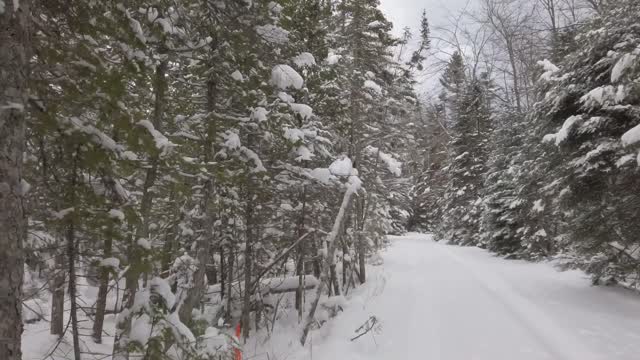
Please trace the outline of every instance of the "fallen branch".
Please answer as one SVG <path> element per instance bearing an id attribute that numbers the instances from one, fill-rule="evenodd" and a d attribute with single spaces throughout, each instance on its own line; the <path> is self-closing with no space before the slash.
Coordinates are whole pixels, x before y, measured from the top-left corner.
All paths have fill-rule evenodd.
<path id="1" fill-rule="evenodd" d="M 380 326 L 379 322 L 375 316 L 371 316 L 366 322 L 354 331 L 354 332 L 358 334 L 358 335 L 350 339 L 350 341 L 354 341 L 372 331 L 378 331 L 380 330 Z"/>
<path id="2" fill-rule="evenodd" d="M 252 291 L 256 287 L 262 277 L 294 249 L 306 238 L 311 234 L 315 232 L 315 229 L 311 229 L 311 230 L 302 236 L 286 249 L 282 252 L 258 274 L 251 285 Z"/>

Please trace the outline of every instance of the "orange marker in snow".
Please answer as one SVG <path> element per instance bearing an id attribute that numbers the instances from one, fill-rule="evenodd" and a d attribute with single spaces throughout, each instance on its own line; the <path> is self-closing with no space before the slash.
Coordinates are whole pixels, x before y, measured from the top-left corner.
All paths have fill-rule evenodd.
<path id="1" fill-rule="evenodd" d="M 239 348 L 235 348 L 234 350 L 235 354 L 235 360 L 242 360 L 242 353 L 240 349 Z M 240 341 L 241 331 L 241 323 L 239 322 L 236 327 L 236 336 L 239 344 Z"/>

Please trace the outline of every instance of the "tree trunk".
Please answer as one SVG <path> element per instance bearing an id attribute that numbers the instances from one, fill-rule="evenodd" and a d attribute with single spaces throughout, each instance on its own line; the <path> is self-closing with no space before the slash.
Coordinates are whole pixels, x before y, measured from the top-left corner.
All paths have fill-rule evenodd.
<path id="1" fill-rule="evenodd" d="M 231 318 L 233 291 L 232 293 L 233 276 L 234 253 L 231 247 L 229 251 L 227 266 L 227 273 L 228 277 L 227 284 L 228 288 L 227 293 L 227 302 L 225 316 L 225 321 L 230 324 Z"/>
<path id="2" fill-rule="evenodd" d="M 222 303 L 225 297 L 225 272 L 226 270 L 225 261 L 224 246 L 220 246 L 220 282 L 221 286 L 220 287 L 221 291 L 220 296 L 221 303 Z"/>
<path id="3" fill-rule="evenodd" d="M 23 243 L 26 227 L 22 204 L 22 169 L 25 138 L 25 124 L 24 111 L 27 99 L 28 51 L 30 44 L 30 0 L 5 1 L 4 13 L 0 14 L 0 250 L 0 360 L 17 360 L 21 359 L 22 311 L 22 285 L 24 266 L 24 256 Z M 19 8 L 13 8 L 19 4 Z"/>
<path id="4" fill-rule="evenodd" d="M 57 254 L 55 260 L 55 275 L 51 283 L 50 287 L 52 295 L 50 333 L 54 335 L 62 336 L 64 329 L 64 299 L 65 291 L 64 287 L 66 271 L 63 271 L 64 267 L 64 256 L 61 254 Z"/>
<path id="5" fill-rule="evenodd" d="M 327 246 L 328 246 L 326 258 L 324 263 L 320 281 L 316 289 L 316 293 L 304 325 L 302 335 L 300 339 L 301 345 L 304 346 L 313 322 L 316 310 L 318 306 L 321 295 L 329 283 L 330 279 L 330 269 L 333 264 L 337 244 L 336 239 L 341 230 L 344 223 L 345 216 L 351 204 L 352 198 L 357 190 L 353 185 L 349 184 L 342 201 L 341 206 L 334 222 L 332 230 L 327 237 Z"/>
<path id="6" fill-rule="evenodd" d="M 250 334 L 250 316 L 252 288 L 252 264 L 253 254 L 252 250 L 254 233 L 253 214 L 253 209 L 255 205 L 251 201 L 253 191 L 249 191 L 248 202 L 246 209 L 246 213 L 245 217 L 246 221 L 245 249 L 244 254 L 244 291 L 242 317 L 242 333 L 245 344 Z"/>
<path id="7" fill-rule="evenodd" d="M 179 314 L 181 321 L 190 326 L 192 319 L 192 311 L 200 302 L 206 291 L 207 283 L 205 280 L 211 251 L 211 244 L 213 240 L 213 229 L 214 217 L 211 208 L 211 200 L 214 196 L 213 175 L 206 180 L 204 187 L 204 194 L 202 202 L 203 220 L 200 227 L 202 232 L 197 242 L 197 249 L 196 258 L 198 266 L 194 274 L 193 288 L 189 289 L 187 293 L 187 297 L 181 307 Z M 210 119 L 207 123 L 207 133 L 203 148 L 203 156 L 205 164 L 209 164 L 213 157 L 216 132 L 216 128 L 214 119 Z M 216 94 L 216 83 L 211 80 L 207 82 L 207 107 L 210 114 L 214 112 L 215 108 Z"/>
<path id="8" fill-rule="evenodd" d="M 359 276 L 359 280 L 361 284 L 364 284 L 366 280 L 366 250 L 365 241 L 361 233 L 357 235 L 358 239 L 358 254 Z"/>
<path id="9" fill-rule="evenodd" d="M 100 272 L 100 281 L 96 305 L 96 309 L 93 327 L 93 338 L 96 343 L 102 343 L 102 335 L 106 306 L 106 302 L 108 290 L 109 276 L 109 268 L 101 267 Z M 103 252 L 103 258 L 110 258 L 112 254 L 112 238 L 109 233 L 105 240 Z"/>
<path id="10" fill-rule="evenodd" d="M 140 270 L 142 258 L 142 249 L 137 243 L 139 239 L 144 238 L 148 240 L 149 234 L 150 213 L 154 195 L 151 189 L 155 184 L 157 178 L 160 153 L 155 153 L 151 156 L 150 163 L 150 167 L 147 169 L 142 191 L 142 197 L 140 203 L 140 223 L 135 231 L 135 237 L 130 240 L 128 252 L 129 269 L 126 273 L 126 286 L 123 298 L 123 304 L 126 309 L 132 308 L 138 286 L 138 280 L 141 274 Z M 165 77 L 168 65 L 168 60 L 163 60 L 158 65 L 156 69 L 154 85 L 154 90 L 155 98 L 153 124 L 156 130 L 161 131 L 164 115 L 165 97 L 167 85 Z M 130 315 L 119 319 L 119 323 L 117 323 L 113 352 L 113 360 L 125 360 L 129 358 L 127 349 L 129 333 L 131 326 L 131 319 Z"/>
<path id="11" fill-rule="evenodd" d="M 299 278 L 299 285 L 295 295 L 295 306 L 298 311 L 299 319 L 302 319 L 303 314 L 303 310 L 304 274 L 304 269 L 305 253 L 306 247 L 303 242 L 298 245 L 298 260 L 296 264 L 296 273 Z M 300 220 L 297 229 L 297 238 L 303 236 L 305 224 L 306 202 L 306 188 L 307 187 L 303 186 L 303 190 L 301 196 L 301 200 L 303 205 L 302 208 Z"/>
<path id="12" fill-rule="evenodd" d="M 67 231 L 67 254 L 69 278 L 68 286 L 68 290 L 70 302 L 70 311 L 74 357 L 75 360 L 81 360 L 79 340 L 79 333 L 77 313 L 76 281 L 75 259 L 77 252 L 77 245 L 75 239 L 75 227 L 73 218 L 76 216 L 71 213 Z M 75 186 L 75 178 L 73 182 Z M 76 187 L 73 185 L 72 189 Z"/>
<path id="13" fill-rule="evenodd" d="M 342 294 L 341 293 L 337 277 L 336 266 L 336 264 L 332 264 L 330 268 L 330 281 L 331 285 L 333 288 L 333 293 L 330 288 L 330 294 L 332 294 L 336 296 L 340 296 Z"/>

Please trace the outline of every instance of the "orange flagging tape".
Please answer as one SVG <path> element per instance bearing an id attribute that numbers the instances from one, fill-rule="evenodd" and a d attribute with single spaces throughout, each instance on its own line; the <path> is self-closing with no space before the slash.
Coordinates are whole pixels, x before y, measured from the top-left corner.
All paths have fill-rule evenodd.
<path id="1" fill-rule="evenodd" d="M 236 327 L 236 336 L 239 344 L 240 341 L 241 329 L 241 323 L 238 323 Z M 242 353 L 240 349 L 239 348 L 235 348 L 235 360 L 242 360 Z"/>

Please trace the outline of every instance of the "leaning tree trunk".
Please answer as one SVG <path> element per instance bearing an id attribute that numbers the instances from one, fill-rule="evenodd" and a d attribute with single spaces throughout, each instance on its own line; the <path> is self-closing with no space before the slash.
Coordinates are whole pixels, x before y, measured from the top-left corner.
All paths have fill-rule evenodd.
<path id="1" fill-rule="evenodd" d="M 0 13 L 0 320 L 0 360 L 21 360 L 22 308 L 22 286 L 24 259 L 23 242 L 26 226 L 22 204 L 22 169 L 25 135 L 25 110 L 27 98 L 28 50 L 30 43 L 30 27 L 29 0 L 4 2 L 4 12 Z"/>
<path id="2" fill-rule="evenodd" d="M 303 347 L 305 343 L 314 320 L 315 313 L 321 296 L 327 286 L 331 286 L 330 270 L 334 263 L 335 253 L 337 242 L 336 240 L 344 224 L 347 211 L 351 204 L 353 196 L 358 189 L 355 185 L 349 183 L 345 193 L 338 213 L 334 222 L 333 227 L 326 240 L 328 249 L 327 248 L 326 258 L 323 264 L 323 269 L 320 281 L 316 289 L 316 293 L 314 299 L 311 304 L 311 307 L 307 316 L 300 341 Z"/>

